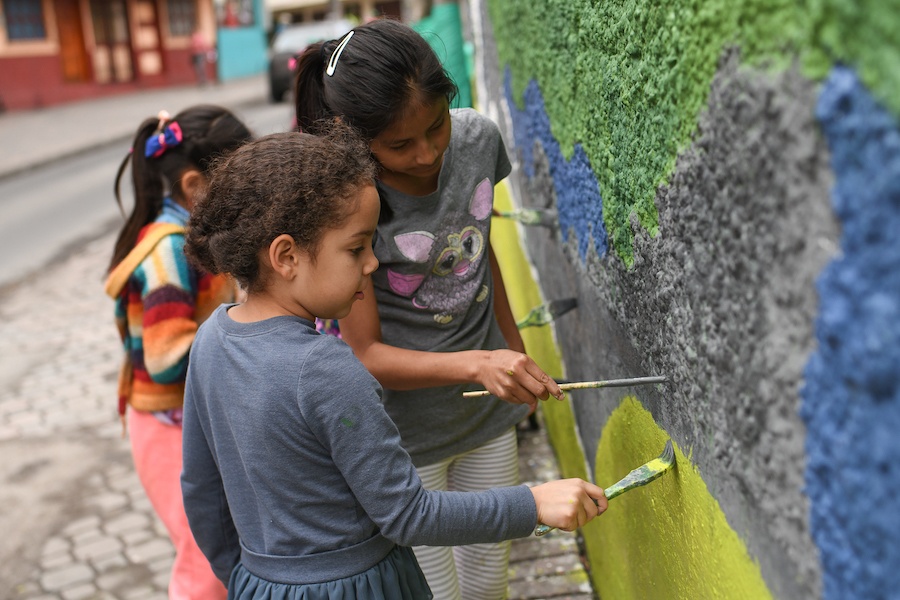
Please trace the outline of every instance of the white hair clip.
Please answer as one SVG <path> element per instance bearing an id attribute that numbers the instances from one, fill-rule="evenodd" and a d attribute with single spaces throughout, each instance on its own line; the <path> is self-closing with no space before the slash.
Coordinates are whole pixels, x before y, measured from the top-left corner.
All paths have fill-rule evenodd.
<path id="1" fill-rule="evenodd" d="M 326 69 L 326 73 L 329 77 L 333 76 L 339 59 L 344 49 L 352 36 L 354 32 L 350 31 L 341 41 L 335 49 L 329 61 Z"/>

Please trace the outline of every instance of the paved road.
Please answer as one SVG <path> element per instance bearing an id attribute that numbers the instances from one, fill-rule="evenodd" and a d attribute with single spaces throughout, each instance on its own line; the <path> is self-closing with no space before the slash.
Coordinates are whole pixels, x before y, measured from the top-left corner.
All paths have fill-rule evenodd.
<path id="1" fill-rule="evenodd" d="M 0 600 L 165 600 L 173 549 L 137 480 L 115 410 L 115 379 L 121 351 L 111 319 L 112 301 L 103 295 L 101 285 L 114 234 L 110 232 L 80 244 L 60 259 L 13 285 L 0 288 L 0 456 L 0 591 Z M 580 561 L 575 535 L 555 531 L 544 538 L 527 538 L 513 544 L 511 598 L 550 598 L 591 599 L 592 593 Z M 129 115 L 119 116 L 129 124 L 112 124 L 118 114 L 105 100 L 41 113 L 0 116 L 0 136 L 4 138 L 39 121 L 65 114 L 67 125 L 56 132 L 68 136 L 78 135 L 74 123 L 81 123 L 84 144 L 101 144 L 131 136 L 135 120 Z M 524 481 L 542 481 L 557 476 L 556 465 L 542 432 L 521 432 L 521 468 Z M 184 105 L 184 90 L 135 96 L 132 106 L 140 116 L 154 113 L 162 106 Z M 220 90 L 221 95 L 232 92 L 223 103 L 262 101 L 265 88 L 259 80 Z M 33 167 L 41 161 L 38 149 L 23 143 L 22 155 L 31 161 L 10 161 L 10 153 L 0 155 L 0 176 Z M 80 151 L 70 146 L 52 151 L 45 146 L 44 161 Z M 91 137 L 90 129 L 104 114 L 107 118 L 105 135 Z"/>

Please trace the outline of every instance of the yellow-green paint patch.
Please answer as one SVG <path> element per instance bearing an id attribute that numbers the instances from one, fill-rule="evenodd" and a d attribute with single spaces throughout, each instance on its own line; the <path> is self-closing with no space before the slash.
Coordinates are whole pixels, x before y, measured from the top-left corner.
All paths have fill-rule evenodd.
<path id="1" fill-rule="evenodd" d="M 533 308 L 545 302 L 533 277 L 531 267 L 520 243 L 516 223 L 510 219 L 496 218 L 492 221 L 491 244 L 499 264 L 515 320 L 522 319 Z M 578 477 L 588 480 L 584 453 L 575 434 L 575 419 L 569 400 L 558 401 L 552 398 L 540 405 L 545 418 L 544 422 L 563 477 Z M 559 350 L 552 334 L 551 325 L 537 327 L 530 327 L 520 331 L 527 350 L 531 358 L 552 377 L 561 378 L 563 373 Z M 501 211 L 513 210 L 507 185 L 502 182 L 495 187 L 494 208 Z"/>
<path id="2" fill-rule="evenodd" d="M 731 528 L 718 503 L 709 492 L 699 472 L 675 444 L 676 465 L 657 480 L 628 492 L 611 501 L 607 512 L 583 529 L 592 567 L 591 576 L 596 590 L 602 598 L 629 599 L 664 598 L 668 600 L 691 599 L 744 599 L 762 600 L 773 598 L 761 575 L 758 565 L 748 553 L 741 539 Z M 655 422 L 651 414 L 633 397 L 626 397 L 604 426 L 596 456 L 596 482 L 601 486 L 610 485 L 660 453 L 669 437 Z"/>

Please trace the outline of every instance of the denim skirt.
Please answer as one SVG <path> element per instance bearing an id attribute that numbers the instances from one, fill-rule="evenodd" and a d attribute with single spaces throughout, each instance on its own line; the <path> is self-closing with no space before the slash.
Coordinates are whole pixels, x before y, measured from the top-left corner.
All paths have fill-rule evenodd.
<path id="1" fill-rule="evenodd" d="M 228 600 L 431 600 L 433 596 L 411 548 L 396 546 L 384 559 L 366 571 L 340 579 L 310 584 L 291 584 L 275 583 L 262 579 L 251 573 L 241 564 L 237 565 L 231 575 L 228 590 Z"/>

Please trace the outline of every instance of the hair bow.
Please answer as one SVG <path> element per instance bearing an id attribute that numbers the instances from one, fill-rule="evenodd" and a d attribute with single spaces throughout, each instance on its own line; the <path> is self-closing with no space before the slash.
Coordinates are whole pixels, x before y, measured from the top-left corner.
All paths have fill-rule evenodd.
<path id="1" fill-rule="evenodd" d="M 168 149 L 179 145 L 183 140 L 183 135 L 180 126 L 177 122 L 173 121 L 161 129 L 161 132 L 148 139 L 145 146 L 145 157 L 159 157 Z"/>

